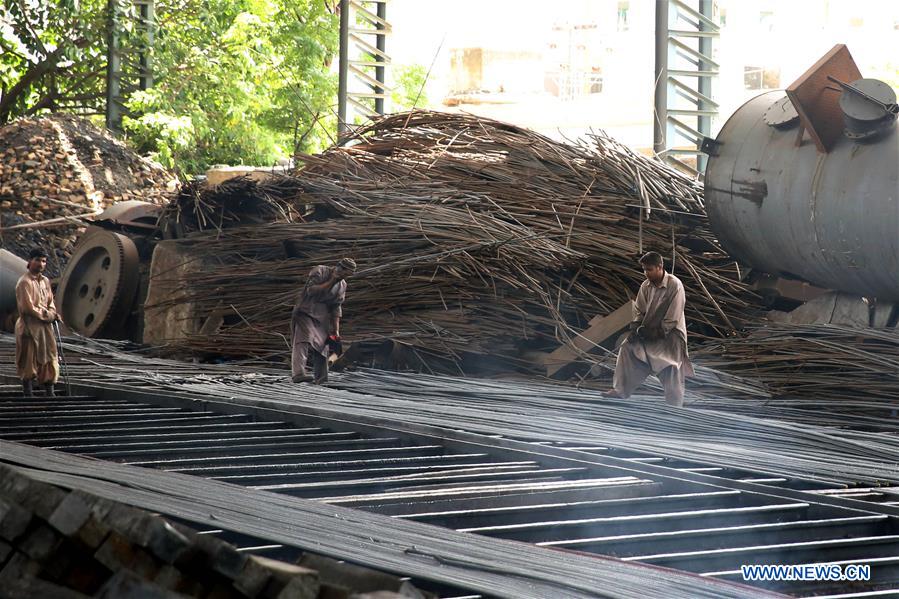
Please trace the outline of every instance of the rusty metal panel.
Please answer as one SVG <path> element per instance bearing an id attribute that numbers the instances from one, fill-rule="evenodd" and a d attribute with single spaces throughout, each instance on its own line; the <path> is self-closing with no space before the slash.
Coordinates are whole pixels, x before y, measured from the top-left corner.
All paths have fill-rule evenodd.
<path id="1" fill-rule="evenodd" d="M 839 104 L 841 90 L 828 80 L 828 75 L 843 81 L 854 81 L 863 78 L 846 45 L 838 44 L 786 89 L 786 93 L 799 114 L 802 126 L 809 134 L 820 152 L 829 152 L 841 137 L 843 129 L 843 114 Z"/>

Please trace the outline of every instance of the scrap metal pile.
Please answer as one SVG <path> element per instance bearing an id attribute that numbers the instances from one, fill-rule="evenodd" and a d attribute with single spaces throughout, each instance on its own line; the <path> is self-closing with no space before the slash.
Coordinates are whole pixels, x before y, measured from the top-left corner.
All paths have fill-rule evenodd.
<path id="1" fill-rule="evenodd" d="M 885 410 L 893 409 L 893 420 L 899 403 L 899 328 L 855 328 L 833 324 L 803 325 L 780 323 L 751 326 L 746 335 L 737 338 L 716 340 L 705 345 L 694 356 L 705 365 L 759 381 L 767 387 L 773 397 L 802 400 L 815 400 L 816 407 L 833 403 L 852 413 L 874 416 L 888 416 Z M 850 401 L 852 395 L 864 396 L 865 401 Z"/>
<path id="2" fill-rule="evenodd" d="M 556 142 L 525 129 L 472 116 L 417 112 L 387 117 L 358 132 L 353 144 L 303 158 L 302 169 L 262 182 L 236 181 L 211 189 L 186 188 L 166 213 L 165 226 L 183 238 L 179 243 L 219 263 L 181 282 L 180 294 L 155 306 L 188 301 L 207 311 L 228 311 L 221 328 L 171 340 L 170 348 L 194 353 L 267 358 L 286 354 L 290 309 L 310 267 L 334 263 L 342 256 L 354 256 L 360 269 L 350 282 L 343 327 L 361 362 L 408 366 L 438 372 L 477 372 L 496 368 L 532 369 L 523 352 L 557 347 L 596 314 L 608 314 L 633 296 L 643 278 L 636 261 L 641 252 L 656 250 L 664 254 L 688 288 L 688 316 L 696 333 L 719 338 L 742 326 L 756 312 L 757 300 L 739 281 L 738 267 L 720 248 L 705 224 L 700 184 L 599 134 L 574 144 Z M 243 212 L 261 213 L 267 225 L 240 226 Z"/>

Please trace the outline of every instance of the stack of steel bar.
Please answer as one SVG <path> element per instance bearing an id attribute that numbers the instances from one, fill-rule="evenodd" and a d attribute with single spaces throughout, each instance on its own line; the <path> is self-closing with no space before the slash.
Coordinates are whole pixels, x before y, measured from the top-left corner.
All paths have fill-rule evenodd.
<path id="1" fill-rule="evenodd" d="M 551 551 L 536 546 L 442 529 L 438 535 L 435 528 L 411 521 L 170 472 L 163 472 L 108 462 L 98 469 L 96 460 L 0 441 L 1 460 L 20 468 L 32 478 L 147 509 L 288 544 L 309 547 L 327 555 L 338 555 L 384 570 L 421 576 L 499 597 L 716 597 L 752 597 L 780 595 L 683 572 L 653 567 L 617 559 L 580 553 Z M 248 517 L 248 506 L 252 506 L 252 517 Z"/>
<path id="2" fill-rule="evenodd" d="M 792 400 L 800 407 L 813 400 L 816 408 L 832 403 L 845 403 L 849 394 L 865 398 L 865 406 L 853 404 L 852 411 L 884 416 L 899 409 L 899 328 L 856 328 L 833 324 L 803 325 L 782 323 L 752 326 L 746 337 L 711 341 L 695 354 L 705 365 L 757 380 L 765 384 L 774 398 Z"/>
<path id="3" fill-rule="evenodd" d="M 596 135 L 575 145 L 556 142 L 524 129 L 471 116 L 416 112 L 384 118 L 360 133 L 354 144 L 303 158 L 303 169 L 260 183 L 241 182 L 210 190 L 186 192 L 169 210 L 165 220 L 178 222 L 187 234 L 183 242 L 222 265 L 187 281 L 182 294 L 170 302 L 194 301 L 200 310 L 228 310 L 223 329 L 213 334 L 194 334 L 172 344 L 192 352 L 264 357 L 284 351 L 291 303 L 309 268 L 333 262 L 343 255 L 355 256 L 362 269 L 351 282 L 345 312 L 347 336 L 358 344 L 392 341 L 393 358 L 417 368 L 448 372 L 473 372 L 492 364 L 525 369 L 533 364 L 521 358 L 521 350 L 548 349 L 564 341 L 596 314 L 608 314 L 634 295 L 643 277 L 636 260 L 642 250 L 662 251 L 687 286 L 689 318 L 697 332 L 719 337 L 742 325 L 758 304 L 739 281 L 739 271 L 706 228 L 700 184 L 656 161 L 634 153 L 606 136 Z M 234 227 L 249 205 L 263 207 L 263 218 L 278 224 L 261 227 Z"/>
<path id="4" fill-rule="evenodd" d="M 96 346 L 82 357 L 76 355 L 77 346 L 66 343 L 73 377 L 96 384 L 143 386 L 227 400 L 239 395 L 249 400 L 285 402 L 314 409 L 322 405 L 349 415 L 413 423 L 521 439 L 603 445 L 729 467 L 834 484 L 899 484 L 899 439 L 891 434 L 837 429 L 809 424 L 791 423 L 705 409 L 671 408 L 657 399 L 636 399 L 629 401 L 605 401 L 595 392 L 527 381 L 498 381 L 418 374 L 400 374 L 381 371 L 358 371 L 335 377 L 334 388 L 286 384 L 284 375 L 226 366 L 191 366 L 191 376 L 179 362 L 138 358 Z M 10 336 L 1 336 L 0 347 L 11 358 L 12 343 Z"/>

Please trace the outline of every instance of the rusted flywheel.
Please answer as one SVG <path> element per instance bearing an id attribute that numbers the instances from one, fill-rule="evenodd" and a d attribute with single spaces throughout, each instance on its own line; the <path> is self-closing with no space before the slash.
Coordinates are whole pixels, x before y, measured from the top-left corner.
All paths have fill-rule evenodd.
<path id="1" fill-rule="evenodd" d="M 134 242 L 126 236 L 97 228 L 92 228 L 83 236 L 59 281 L 56 298 L 63 319 L 70 328 L 87 337 L 99 337 L 116 338 L 125 334 L 126 323 L 130 314 L 139 283 L 139 254 Z"/>

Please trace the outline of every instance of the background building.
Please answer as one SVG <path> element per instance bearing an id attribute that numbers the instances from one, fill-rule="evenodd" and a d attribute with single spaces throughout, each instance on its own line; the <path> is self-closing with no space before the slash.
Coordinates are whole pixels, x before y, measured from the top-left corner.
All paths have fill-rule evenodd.
<path id="1" fill-rule="evenodd" d="M 430 69 L 425 89 L 429 107 L 465 111 L 519 124 L 556 138 L 573 138 L 600 128 L 632 147 L 651 152 L 652 138 L 655 3 L 651 0 L 559 0 L 551 3 L 540 0 L 457 0 L 450 4 L 430 0 L 392 0 L 389 15 L 395 30 L 388 44 L 396 66 L 418 64 Z M 712 122 L 713 134 L 738 106 L 761 91 L 786 87 L 836 43 L 846 43 L 863 73 L 899 86 L 899 58 L 887 50 L 899 47 L 899 4 L 885 0 L 825 0 L 816 3 L 796 2 L 721 0 L 714 7 L 722 32 L 714 44 L 714 58 L 722 65 L 712 95 L 720 105 L 719 117 Z"/>

